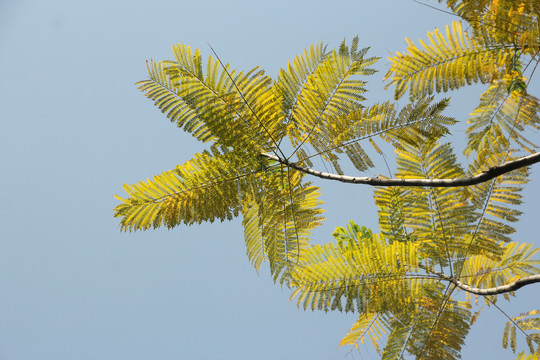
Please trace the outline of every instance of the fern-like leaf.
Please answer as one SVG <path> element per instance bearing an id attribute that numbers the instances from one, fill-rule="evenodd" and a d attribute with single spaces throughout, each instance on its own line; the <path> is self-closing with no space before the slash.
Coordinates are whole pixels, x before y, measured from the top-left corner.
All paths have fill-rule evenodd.
<path id="1" fill-rule="evenodd" d="M 291 267 L 301 260 L 308 246 L 311 230 L 318 226 L 323 219 L 321 213 L 318 187 L 302 182 L 302 174 L 288 169 L 279 169 L 279 171 L 266 171 L 257 179 L 258 185 L 251 194 L 247 194 L 246 200 L 243 207 L 245 234 L 248 256 L 257 270 L 264 258 L 269 259 L 270 269 L 275 281 L 279 279 L 281 283 L 288 281 L 288 273 Z"/>
<path id="2" fill-rule="evenodd" d="M 460 358 L 460 352 L 470 328 L 471 313 L 467 302 L 460 302 L 453 300 L 443 293 L 439 291 L 433 291 L 425 296 L 419 305 L 418 311 L 414 315 L 414 326 L 411 332 L 407 346 L 410 353 L 414 355 L 418 358 L 435 359 L 456 359 Z"/>
<path id="3" fill-rule="evenodd" d="M 116 197 L 123 202 L 115 208 L 115 216 L 121 218 L 120 224 L 121 230 L 144 230 L 152 227 L 156 228 L 163 225 L 172 228 L 182 223 L 189 225 L 206 221 L 229 220 L 238 215 L 241 208 L 241 194 L 238 189 L 246 191 L 252 186 L 252 178 L 256 173 L 256 165 L 247 163 L 242 155 L 233 153 L 221 154 L 216 151 L 214 153 L 206 152 L 196 155 L 189 161 L 175 169 L 156 176 L 151 180 L 144 181 L 131 185 L 123 185 L 129 198 Z"/>
<path id="4" fill-rule="evenodd" d="M 467 250 L 460 257 L 463 261 L 468 255 L 481 254 L 495 259 L 502 255 L 503 251 L 502 244 L 511 241 L 510 235 L 516 231 L 510 223 L 517 221 L 521 213 L 516 207 L 521 203 L 521 190 L 527 181 L 528 173 L 526 167 L 507 173 L 491 181 L 469 187 L 471 203 L 476 209 L 475 211 L 478 215 L 474 229 L 469 235 Z M 507 157 L 504 152 L 490 152 L 477 154 L 478 158 L 469 166 L 469 174 L 481 172 L 488 168 L 512 159 L 512 157 Z M 456 262 L 456 270 L 459 274 L 460 265 Z"/>
<path id="5" fill-rule="evenodd" d="M 272 89 L 272 80 L 256 67 L 247 73 L 227 70 L 229 65 L 222 68 L 221 63 L 209 56 L 206 67 L 206 74 L 204 74 L 201 56 L 197 48 L 194 53 L 189 46 L 181 45 L 174 45 L 173 50 L 177 61 L 152 62 L 148 68 L 150 79 L 138 83 L 141 90 L 173 121 L 180 127 L 202 141 L 212 141 L 223 148 L 231 148 L 254 154 L 275 149 L 279 138 L 283 136 L 279 126 L 282 120 L 281 102 Z"/>
<path id="6" fill-rule="evenodd" d="M 477 255 L 469 257 L 463 266 L 463 270 L 461 273 L 461 281 L 473 287 L 484 288 L 491 288 L 507 284 L 518 278 L 536 274 L 540 271 L 540 261 L 532 258 L 539 250 L 532 247 L 532 244 L 520 244 L 512 242 L 504 245 L 503 250 L 503 254 L 498 258 L 481 255 Z M 486 299 L 486 303 L 489 307 L 490 302 Z"/>
<path id="7" fill-rule="evenodd" d="M 314 52 L 312 47 L 310 54 L 298 57 L 289 65 L 287 70 L 282 70 L 278 80 L 279 88 L 286 93 L 285 107 L 288 112 L 287 121 L 288 133 L 292 146 L 297 150 L 305 143 L 309 144 L 338 170 L 337 157 L 329 151 L 332 143 L 325 132 L 325 125 L 362 106 L 365 81 L 359 79 L 359 76 L 372 75 L 375 71 L 369 68 L 377 59 L 364 57 L 368 49 L 357 49 L 358 41 L 356 37 L 350 49 L 343 44 L 340 50 L 324 54 L 321 50 Z"/>
<path id="8" fill-rule="evenodd" d="M 439 0 L 439 2 L 445 2 L 450 9 L 469 23 L 475 33 L 481 35 L 489 31 L 491 38 L 496 38 L 499 42 L 517 45 L 523 53 L 533 56 L 537 55 L 540 51 L 539 23 L 540 5 L 537 0 L 500 0 L 496 1 L 484 0 Z"/>
<path id="9" fill-rule="evenodd" d="M 376 313 L 362 313 L 359 317 L 348 333 L 341 341 L 339 345 L 340 346 L 348 345 L 353 346 L 359 349 L 359 343 L 363 344 L 366 336 L 370 339 L 375 349 L 380 353 L 380 349 L 379 342 L 384 335 L 384 334 L 388 332 L 389 320 L 387 315 Z"/>
<path id="10" fill-rule="evenodd" d="M 390 80 L 390 84 L 395 86 L 395 97 L 400 98 L 408 89 L 413 97 L 430 95 L 434 92 L 445 92 L 478 82 L 485 83 L 495 79 L 499 76 L 500 70 L 511 58 L 513 50 L 496 43 L 488 38 L 471 37 L 463 30 L 460 22 L 453 22 L 451 27 L 446 26 L 446 37 L 437 29 L 433 32 L 428 33 L 429 43 L 427 44 L 420 40 L 423 48 L 419 48 L 411 41 L 407 39 L 408 44 L 407 53 L 402 54 L 398 52 L 391 60 L 392 64 L 385 78 Z"/>
<path id="11" fill-rule="evenodd" d="M 401 229 L 398 223 L 388 224 L 395 229 L 384 228 L 386 232 L 400 232 L 420 242 L 423 254 L 436 263 L 446 266 L 455 256 L 467 247 L 465 240 L 466 234 L 470 232 L 476 218 L 473 208 L 469 203 L 467 190 L 462 188 L 433 188 L 429 189 L 411 188 L 400 192 L 397 199 L 392 200 L 392 195 L 389 189 L 379 189 L 375 194 L 376 203 L 387 207 L 394 201 L 401 203 L 400 215 L 404 220 Z M 426 139 L 423 143 L 415 145 L 402 144 L 403 150 L 399 151 L 397 160 L 398 168 L 398 176 L 402 178 L 451 178 L 462 177 L 464 172 L 458 164 L 449 144 L 440 144 Z M 384 212 L 380 214 L 390 222 L 389 214 Z"/>
<path id="12" fill-rule="evenodd" d="M 506 350 L 510 344 L 510 347 L 515 354 L 517 347 L 516 328 L 519 328 L 523 332 L 525 332 L 528 348 L 531 354 L 540 355 L 540 310 L 533 310 L 528 312 L 523 313 L 507 322 L 503 334 L 503 346 Z"/>
<path id="13" fill-rule="evenodd" d="M 417 248 L 414 243 L 404 243 L 396 242 L 390 245 L 380 236 L 374 234 L 371 238 L 358 236 L 356 240 L 352 239 L 345 241 L 341 238 L 339 247 L 331 243 L 322 246 L 314 245 L 306 252 L 302 262 L 294 269 L 291 285 L 294 289 L 291 299 L 297 298 L 298 305 L 306 309 L 357 311 L 361 313 L 368 311 L 385 312 L 400 306 L 406 308 L 422 289 L 423 280 L 415 276 L 418 272 L 418 261 Z"/>
<path id="14" fill-rule="evenodd" d="M 403 109 L 397 112 L 393 104 L 387 103 L 377 104 L 367 108 L 361 108 L 334 119 L 320 126 L 326 135 L 326 149 L 321 152 L 336 160 L 343 151 L 358 170 L 363 171 L 373 165 L 372 161 L 360 144 L 362 140 L 370 140 L 375 137 L 380 136 L 397 147 L 401 142 L 412 143 L 420 143 L 426 137 L 436 139 L 448 133 L 448 126 L 456 122 L 452 118 L 442 115 L 442 111 L 448 106 L 448 99 L 433 103 L 433 98 L 425 98 L 406 105 Z M 298 154 L 299 162 L 305 162 L 307 158 Z M 337 173 L 342 171 L 337 167 Z"/>
<path id="15" fill-rule="evenodd" d="M 470 125 L 467 130 L 469 140 L 464 154 L 469 155 L 475 152 L 497 152 L 506 151 L 510 145 L 508 141 L 512 140 L 522 149 L 531 152 L 535 145 L 523 135 L 526 131 L 540 128 L 540 103 L 538 99 L 522 91 L 508 91 L 516 81 L 512 76 L 507 75 L 500 80 L 493 83 L 481 97 L 480 104 L 471 114 L 469 118 Z"/>
<path id="16" fill-rule="evenodd" d="M 409 314 L 395 318 L 394 318 L 391 323 L 392 330 L 388 337 L 387 342 L 382 355 L 382 360 L 390 360 L 403 358 L 402 357 L 407 347 L 407 343 L 409 339 L 412 329 L 414 325 L 414 318 Z"/>

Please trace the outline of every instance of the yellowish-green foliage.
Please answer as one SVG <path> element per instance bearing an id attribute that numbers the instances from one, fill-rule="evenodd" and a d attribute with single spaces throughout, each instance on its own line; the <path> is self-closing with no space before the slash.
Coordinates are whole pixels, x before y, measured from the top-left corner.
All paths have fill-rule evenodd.
<path id="1" fill-rule="evenodd" d="M 534 261 L 533 256 L 540 250 L 537 248 L 532 248 L 532 244 L 521 244 L 514 242 L 503 245 L 503 252 L 501 256 L 495 260 L 487 258 L 486 256 L 476 255 L 471 256 L 465 261 L 461 275 L 466 280 L 469 285 L 480 288 L 491 288 L 503 285 L 510 279 L 523 277 L 536 274 L 539 271 L 536 265 L 540 263 L 538 260 Z M 508 300 L 509 294 L 503 294 Z M 489 300 L 486 298 L 486 304 L 489 305 Z"/>
<path id="2" fill-rule="evenodd" d="M 524 332 L 534 330 L 540 330 L 540 310 L 533 310 L 528 312 L 520 314 L 520 315 L 511 319 L 506 324 L 503 337 L 503 347 L 507 348 L 509 344 L 514 353 L 517 347 L 516 333 L 516 329 L 519 328 L 519 330 Z M 538 345 L 540 341 L 540 332 L 534 332 L 529 334 L 526 340 L 530 353 L 540 357 L 540 346 Z"/>
<path id="3" fill-rule="evenodd" d="M 540 120 L 538 116 L 540 109 L 539 99 L 521 90 L 508 91 L 515 87 L 517 82 L 525 81 L 521 76 L 517 79 L 508 74 L 493 82 L 481 97 L 479 106 L 470 114 L 469 121 L 470 125 L 467 130 L 469 141 L 464 154 L 469 155 L 474 152 L 481 153 L 492 153 L 509 147 L 508 141 L 513 141 L 524 151 L 531 152 L 535 146 L 531 141 L 526 139 L 524 131 L 533 129 L 538 130 L 540 126 Z"/>
<path id="4" fill-rule="evenodd" d="M 378 187 L 373 194 L 379 214 L 379 234 L 352 222 L 332 233 L 334 240 L 322 245 L 310 245 L 311 231 L 323 221 L 319 187 L 307 181 L 305 172 L 289 166 L 293 161 L 304 167 L 313 167 L 312 157 L 319 156 L 336 174 L 343 174 L 343 153 L 358 172 L 375 167 L 369 151 L 382 152 L 374 140 L 378 138 L 395 148 L 396 171 L 392 176 L 402 179 L 453 179 L 470 177 L 536 150 L 531 134 L 540 128 L 540 101 L 528 92 L 529 82 L 540 59 L 539 2 L 502 0 L 442 1 L 462 19 L 441 30 L 434 29 L 418 47 L 409 39 L 406 51 L 393 56 L 386 78 L 397 99 L 409 94 L 405 105 L 389 101 L 367 105 L 365 84 L 377 59 L 358 47 L 358 38 L 331 51 L 321 43 L 311 46 L 288 63 L 273 81 L 259 67 L 246 72 L 234 70 L 211 55 L 204 63 L 199 50 L 183 45 L 173 45 L 174 60 L 148 63 L 149 79 L 139 82 L 139 87 L 171 121 L 210 148 L 172 170 L 124 188 L 127 195 L 115 209 L 122 230 L 144 230 L 154 227 L 229 220 L 241 215 L 248 257 L 257 271 L 266 261 L 274 280 L 292 289 L 291 298 L 303 309 L 354 312 L 357 320 L 340 344 L 358 347 L 368 339 L 383 359 L 399 359 L 411 356 L 420 359 L 457 359 L 469 330 L 483 309 L 472 310 L 478 303 L 475 289 L 496 288 L 539 272 L 538 248 L 511 238 L 520 215 L 521 191 L 528 180 L 528 168 L 521 168 L 469 187 Z M 487 86 L 468 119 L 466 154 L 468 163 L 460 165 L 452 142 L 445 139 L 457 121 L 443 114 L 450 102 L 449 98 L 438 100 L 435 95 L 475 83 Z M 517 351 L 519 334 L 523 334 L 529 353 L 538 355 L 540 340 L 538 309 L 510 319 L 503 333 L 503 347 Z M 486 306 L 496 305 L 497 295 L 484 296 Z M 271 160 L 263 154 L 273 154 L 279 161 Z M 508 300 L 514 293 L 502 294 Z M 517 358 L 530 358 L 522 352 Z"/>
<path id="5" fill-rule="evenodd" d="M 419 41 L 422 47 L 418 48 L 411 40 L 407 39 L 408 46 L 407 53 L 397 53 L 395 57 L 391 59 L 393 65 L 386 77 L 391 80 L 390 84 L 395 85 L 395 96 L 398 98 L 410 91 L 411 96 L 423 96 L 438 92 L 445 92 L 478 82 L 488 83 L 499 76 L 499 68 L 506 65 L 510 60 L 513 50 L 505 47 L 490 46 L 487 39 L 471 37 L 463 30 L 461 22 L 454 22 L 451 26 L 447 26 L 444 33 L 437 29 L 432 32 L 428 33 L 429 42 Z"/>
<path id="6" fill-rule="evenodd" d="M 502 44 L 514 44 L 522 53 L 534 56 L 539 54 L 540 48 L 540 33 L 539 25 L 540 3 L 535 0 L 439 0 L 439 2 L 447 3 L 448 7 L 467 22 L 472 27 L 475 34 L 488 34 Z"/>

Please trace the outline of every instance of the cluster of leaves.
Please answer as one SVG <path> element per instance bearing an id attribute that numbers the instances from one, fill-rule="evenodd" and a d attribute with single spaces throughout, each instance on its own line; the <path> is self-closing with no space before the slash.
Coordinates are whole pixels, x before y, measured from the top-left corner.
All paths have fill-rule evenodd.
<path id="1" fill-rule="evenodd" d="M 401 179 L 453 179 L 474 175 L 535 150 L 535 145 L 527 137 L 531 130 L 540 128 L 540 100 L 528 93 L 526 75 L 540 60 L 538 21 L 540 10 L 537 1 L 449 0 L 446 4 L 472 28 L 470 34 L 456 21 L 443 32 L 435 30 L 420 48 L 410 41 L 406 53 L 396 53 L 386 77 L 397 99 L 408 93 L 408 103 L 400 109 L 391 101 L 366 106 L 366 77 L 375 73 L 371 67 L 377 60 L 358 47 L 358 38 L 330 52 L 322 43 L 312 46 L 289 62 L 274 81 L 257 67 L 247 72 L 237 71 L 210 56 L 204 66 L 200 51 L 181 44 L 173 46 L 175 60 L 148 63 L 149 78 L 137 85 L 171 121 L 203 143 L 208 143 L 210 148 L 172 170 L 124 188 L 128 196 L 114 209 L 123 230 L 145 230 L 154 227 L 229 220 L 242 215 L 248 257 L 257 271 L 266 260 L 275 281 L 291 288 L 293 298 L 303 309 L 357 312 L 358 319 L 340 345 L 359 345 L 367 336 L 384 359 L 403 358 L 406 353 L 417 358 L 458 358 L 467 333 L 481 311 L 473 313 L 470 291 L 463 297 L 464 283 L 470 288 L 494 288 L 526 276 L 538 274 L 540 261 L 533 258 L 539 249 L 512 241 L 513 223 L 520 218 L 521 191 L 529 176 L 525 167 L 469 187 L 428 188 L 399 186 L 377 188 L 373 195 L 379 211 L 379 234 L 353 223 L 332 233 L 335 241 L 324 245 L 310 245 L 310 232 L 323 222 L 319 188 L 305 179 L 306 173 L 290 166 L 292 162 L 311 169 L 313 156 L 321 157 L 337 175 L 342 175 L 343 154 L 359 172 L 375 167 L 366 144 L 381 152 L 374 139 L 381 139 L 395 148 L 397 165 L 395 176 Z M 456 121 L 442 113 L 450 100 L 434 100 L 437 93 L 455 90 L 477 82 L 488 86 L 470 116 L 465 151 L 469 164 L 459 164 L 451 143 L 443 141 Z M 529 352 L 540 354 L 538 311 L 531 311 L 511 320 L 504 331 L 503 346 L 516 350 L 516 328 L 525 333 Z M 496 303 L 496 296 L 484 296 L 487 307 Z M 278 161 L 269 159 L 265 154 L 272 154 Z"/>

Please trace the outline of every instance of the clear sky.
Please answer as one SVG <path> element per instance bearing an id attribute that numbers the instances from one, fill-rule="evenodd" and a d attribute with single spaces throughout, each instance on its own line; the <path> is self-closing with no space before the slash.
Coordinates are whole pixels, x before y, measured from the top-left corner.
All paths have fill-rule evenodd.
<path id="1" fill-rule="evenodd" d="M 362 355 L 336 346 L 356 319 L 352 314 L 303 312 L 288 300 L 288 291 L 273 284 L 265 270 L 258 275 L 251 267 L 245 254 L 241 221 L 135 233 L 121 233 L 111 211 L 117 203 L 112 194 L 122 193 L 122 184 L 135 182 L 172 168 L 201 150 L 201 146 L 174 126 L 133 85 L 146 77 L 145 59 L 172 59 L 171 44 L 178 42 L 198 47 L 208 56 L 208 42 L 233 68 L 248 69 L 260 64 L 273 77 L 286 62 L 312 43 L 323 41 L 335 48 L 345 38 L 359 35 L 362 46 L 371 46 L 370 54 L 384 58 L 376 65 L 383 75 L 389 64 L 387 54 L 405 49 L 404 37 L 426 39 L 426 32 L 452 22 L 452 17 L 409 0 L 261 1 L 254 0 L 144 1 L 3 0 L 0 4 L 0 190 L 0 360 L 62 359 L 310 359 L 377 358 L 369 347 L 362 348 Z M 377 216 L 370 188 L 320 182 L 327 204 L 327 222 L 317 233 L 318 241 L 328 241 L 333 228 L 351 220 L 376 229 Z M 512 353 L 502 350 L 501 341 L 505 318 L 493 309 L 486 309 L 468 339 L 463 358 L 509 359 Z M 534 229 L 540 212 L 537 169 L 525 193 L 526 203 L 516 239 L 539 243 Z M 500 301 L 504 310 L 513 315 L 539 307 L 539 286 L 520 289 L 516 305 Z M 463 122 L 478 100 L 465 91 L 458 95 L 449 112 Z M 388 100 L 392 94 L 384 91 L 377 75 L 369 86 L 368 103 Z M 382 167 L 373 173 L 386 172 Z"/>

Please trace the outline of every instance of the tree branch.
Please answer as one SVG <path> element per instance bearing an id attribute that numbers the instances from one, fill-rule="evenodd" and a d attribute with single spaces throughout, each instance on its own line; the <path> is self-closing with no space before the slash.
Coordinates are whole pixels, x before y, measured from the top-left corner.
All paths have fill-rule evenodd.
<path id="1" fill-rule="evenodd" d="M 328 173 L 305 167 L 294 162 L 289 161 L 264 152 L 261 156 L 277 161 L 289 167 L 308 174 L 324 179 L 334 180 L 346 183 L 364 184 L 374 186 L 411 186 L 434 187 L 456 187 L 476 185 L 487 181 L 514 170 L 540 162 L 540 152 L 530 155 L 490 168 L 483 172 L 474 176 L 454 179 L 393 179 L 374 177 L 357 177 Z"/>
<path id="2" fill-rule="evenodd" d="M 452 277 L 439 273 L 437 273 L 440 277 L 454 284 L 461 289 L 470 293 L 478 295 L 495 295 L 514 291 L 526 285 L 534 283 L 540 282 L 540 274 L 534 275 L 529 276 L 521 278 L 511 283 L 506 285 L 502 285 L 497 287 L 484 289 L 476 288 L 470 286 Z"/>

